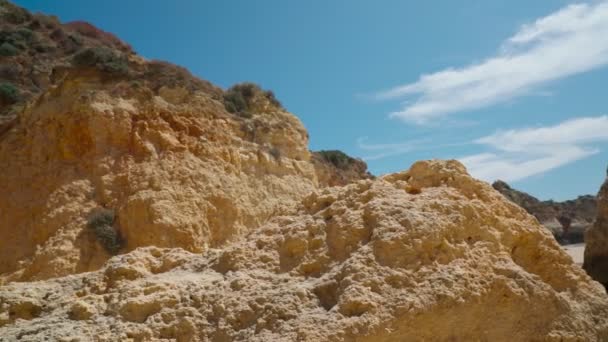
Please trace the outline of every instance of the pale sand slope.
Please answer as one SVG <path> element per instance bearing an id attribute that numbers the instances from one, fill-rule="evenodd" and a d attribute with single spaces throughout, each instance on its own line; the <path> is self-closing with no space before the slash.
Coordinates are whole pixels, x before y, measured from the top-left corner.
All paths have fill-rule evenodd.
<path id="1" fill-rule="evenodd" d="M 572 258 L 575 262 L 576 264 L 581 265 L 583 264 L 584 254 L 585 244 L 583 243 L 579 243 L 577 244 L 566 245 L 562 247 L 566 250 L 566 251 Z"/>

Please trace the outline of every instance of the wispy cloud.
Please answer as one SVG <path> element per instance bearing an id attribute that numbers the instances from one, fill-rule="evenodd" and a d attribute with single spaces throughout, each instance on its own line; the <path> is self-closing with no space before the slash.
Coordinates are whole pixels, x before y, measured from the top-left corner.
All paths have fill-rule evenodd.
<path id="1" fill-rule="evenodd" d="M 593 4 L 576 4 L 567 6 L 556 12 L 523 26 L 511 37 L 504 42 L 496 55 L 482 62 L 461 68 L 451 68 L 427 75 L 422 75 L 417 82 L 397 87 L 380 93 L 377 97 L 381 99 L 401 98 L 418 95 L 414 101 L 404 103 L 401 110 L 390 114 L 395 117 L 419 124 L 454 112 L 475 109 L 505 101 L 518 96 L 530 94 L 538 86 L 555 80 L 603 66 L 608 63 L 608 0 Z"/>
<path id="2" fill-rule="evenodd" d="M 373 144 L 367 143 L 368 137 L 362 137 L 357 140 L 357 144 L 360 149 L 366 151 L 368 151 L 372 154 L 361 158 L 366 161 L 370 161 L 377 160 L 404 154 L 415 151 L 428 150 L 432 150 L 451 147 L 467 145 L 471 144 L 470 142 L 458 143 L 433 144 L 431 138 L 412 140 L 396 143 L 385 143 Z"/>
<path id="3" fill-rule="evenodd" d="M 475 140 L 474 143 L 485 146 L 491 151 L 468 156 L 460 159 L 467 167 L 470 173 L 475 177 L 489 181 L 500 179 L 507 181 L 515 181 L 539 174 L 590 156 L 599 152 L 598 146 L 591 146 L 608 140 L 608 116 L 579 118 L 566 121 L 554 126 L 530 128 L 504 131 L 499 131 L 491 135 Z"/>
<path id="4" fill-rule="evenodd" d="M 419 149 L 424 144 L 428 142 L 428 139 L 424 139 L 412 140 L 398 143 L 376 144 L 367 143 L 368 137 L 362 137 L 357 140 L 357 144 L 360 149 L 371 153 L 371 155 L 365 156 L 362 159 L 366 161 L 378 160 L 384 158 L 404 154 Z"/>

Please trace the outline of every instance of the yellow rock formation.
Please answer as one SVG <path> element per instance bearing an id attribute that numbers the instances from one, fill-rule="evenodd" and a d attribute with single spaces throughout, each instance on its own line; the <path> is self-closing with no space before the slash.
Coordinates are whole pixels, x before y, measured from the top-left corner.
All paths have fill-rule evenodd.
<path id="1" fill-rule="evenodd" d="M 11 283 L 0 288 L 0 335 L 10 340 L 20 336 L 30 340 L 134 340 L 175 339 L 179 341 L 465 341 L 473 340 L 494 341 L 608 341 L 608 299 L 602 286 L 583 272 L 559 246 L 551 235 L 531 216 L 484 183 L 471 178 L 457 161 L 425 161 L 414 164 L 408 171 L 344 186 L 316 190 L 279 216 L 221 248 L 208 248 L 198 254 L 179 249 L 141 248 L 113 258 L 98 271 L 33 283 Z M 167 222 L 187 222 L 187 210 L 166 198 L 159 206 L 177 211 L 163 216 L 164 227 L 178 227 Z M 125 203 L 148 203 L 125 196 Z M 182 187 L 180 192 L 167 190 L 174 196 L 184 195 Z M 161 164 L 154 165 L 157 173 L 165 171 Z M 244 222 L 244 215 L 237 210 L 235 216 Z M 212 244 L 219 240 L 199 238 Z M 146 191 L 134 198 L 145 198 Z"/>
<path id="2" fill-rule="evenodd" d="M 105 82 L 99 74 L 70 76 L 44 94 L 24 111 L 13 128 L 0 137 L 0 190 L 0 282 L 44 279 L 98 269 L 110 256 L 87 226 L 88 219 L 101 209 L 115 211 L 117 228 L 124 241 L 121 254 L 143 246 L 180 247 L 192 252 L 203 252 L 209 247 L 217 247 L 291 207 L 293 203 L 316 188 L 317 180 L 307 147 L 307 132 L 296 117 L 258 98 L 256 102 L 256 116 L 248 119 L 227 113 L 222 103 L 203 91 L 191 93 L 182 89 L 161 88 L 156 97 L 147 89 L 134 89 L 129 81 Z"/>

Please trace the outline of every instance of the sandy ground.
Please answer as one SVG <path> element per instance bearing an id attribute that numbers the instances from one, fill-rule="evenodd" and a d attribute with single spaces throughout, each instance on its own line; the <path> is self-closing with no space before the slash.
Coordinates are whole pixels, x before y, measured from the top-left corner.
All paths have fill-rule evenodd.
<path id="1" fill-rule="evenodd" d="M 583 264 L 585 243 L 578 243 L 580 244 L 575 244 L 562 246 L 566 251 L 573 259 L 577 264 L 581 265 Z"/>

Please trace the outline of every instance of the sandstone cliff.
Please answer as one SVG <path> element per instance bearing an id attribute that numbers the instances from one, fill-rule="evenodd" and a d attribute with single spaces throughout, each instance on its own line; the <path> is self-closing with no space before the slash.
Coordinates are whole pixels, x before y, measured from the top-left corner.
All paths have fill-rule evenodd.
<path id="1" fill-rule="evenodd" d="M 608 179 L 602 186 L 597 196 L 598 208 L 597 218 L 593 226 L 585 233 L 585 242 L 584 263 L 583 268 L 596 280 L 602 283 L 608 290 Z"/>
<path id="2" fill-rule="evenodd" d="M 81 339 L 102 341 L 168 339 L 183 341 L 379 341 L 450 340 L 524 341 L 535 340 L 608 340 L 608 298 L 600 284 L 595 282 L 565 254 L 549 233 L 521 208 L 506 200 L 489 186 L 470 177 L 459 162 L 426 161 L 414 164 L 409 171 L 315 192 L 305 198 L 291 212 L 276 217 L 258 229 L 220 249 L 211 248 L 198 255 L 179 249 L 144 248 L 113 258 L 99 271 L 34 283 L 13 283 L 0 288 L 0 335 L 8 339 L 41 340 L 45 338 L 61 340 Z"/>
<path id="3" fill-rule="evenodd" d="M 113 36 L 84 23 L 61 24 L 41 15 L 34 15 L 0 0 L 2 42 L 7 54 L 0 56 L 0 65 L 19 65 L 20 71 L 10 83 L 19 95 L 0 103 L 3 124 L 0 135 L 0 285 L 0 340 L 65 340 L 292 341 L 513 340 L 608 340 L 608 299 L 601 286 L 576 266 L 532 216 L 484 183 L 472 179 L 457 161 L 427 161 L 415 163 L 408 171 L 373 179 L 362 162 L 331 150 L 312 154 L 307 150 L 308 135 L 301 122 L 285 110 L 271 92 L 245 82 L 224 91 L 169 63 L 145 60 Z M 54 41 L 55 31 L 83 38 L 73 51 Z M 25 41 L 4 39 L 29 27 L 35 39 Z M 33 67 L 44 68 L 39 81 L 29 84 Z M 53 47 L 41 53 L 34 43 L 52 41 Z"/>
<path id="4" fill-rule="evenodd" d="M 580 196 L 575 199 L 562 202 L 548 201 L 541 201 L 530 195 L 512 188 L 506 183 L 502 181 L 495 181 L 492 186 L 510 200 L 524 208 L 529 213 L 535 216 L 540 222 L 544 226 L 548 228 L 560 243 L 576 243 L 584 241 L 584 232 L 592 226 L 597 214 L 597 207 L 596 198 L 590 195 Z"/>
<path id="5" fill-rule="evenodd" d="M 210 247 L 217 247 L 279 214 L 319 186 L 330 185 L 327 176 L 342 179 L 339 168 L 322 173 L 321 182 L 307 149 L 308 135 L 301 122 L 281 106 L 272 93 L 251 84 L 240 84 L 225 91 L 193 76 L 187 70 L 165 62 L 145 60 L 135 54 L 129 46 L 108 33 L 81 22 L 62 24 L 55 18 L 33 14 L 0 0 L 0 15 L 7 20 L 0 22 L 0 44 L 19 47 L 15 52 L 0 56 L 0 69 L 16 68 L 10 79 L 0 78 L 1 82 L 17 89 L 18 96 L 9 103 L 0 103 L 4 125 L 0 133 L 0 186 L 3 190 L 0 203 L 0 282 L 42 279 L 98 269 L 113 254 L 124 253 L 143 246 L 180 247 L 192 252 L 200 252 Z M 348 175 L 348 181 L 356 180 L 355 175 Z M 34 76 L 33 69 L 42 71 Z"/>
<path id="6" fill-rule="evenodd" d="M 307 134 L 298 119 L 278 108 L 268 106 L 263 114 L 246 120 L 227 113 L 221 103 L 205 92 L 190 93 L 182 88 L 161 88 L 156 95 L 143 85 L 135 89 L 129 80 L 102 81 L 103 73 L 80 71 L 70 74 L 21 113 L 18 122 L 0 138 L 0 164 L 7 166 L 0 175 L 0 188 L 4 189 L 0 201 L 0 254 L 0 275 L 9 280 L 39 279 L 97 269 L 109 256 L 87 224 L 103 209 L 113 212 L 116 222 L 111 222 L 124 242 L 120 252 L 126 252 L 142 246 L 180 247 L 195 253 L 219 245 L 288 208 L 293 201 L 316 188 L 316 178 L 307 149 Z"/>

